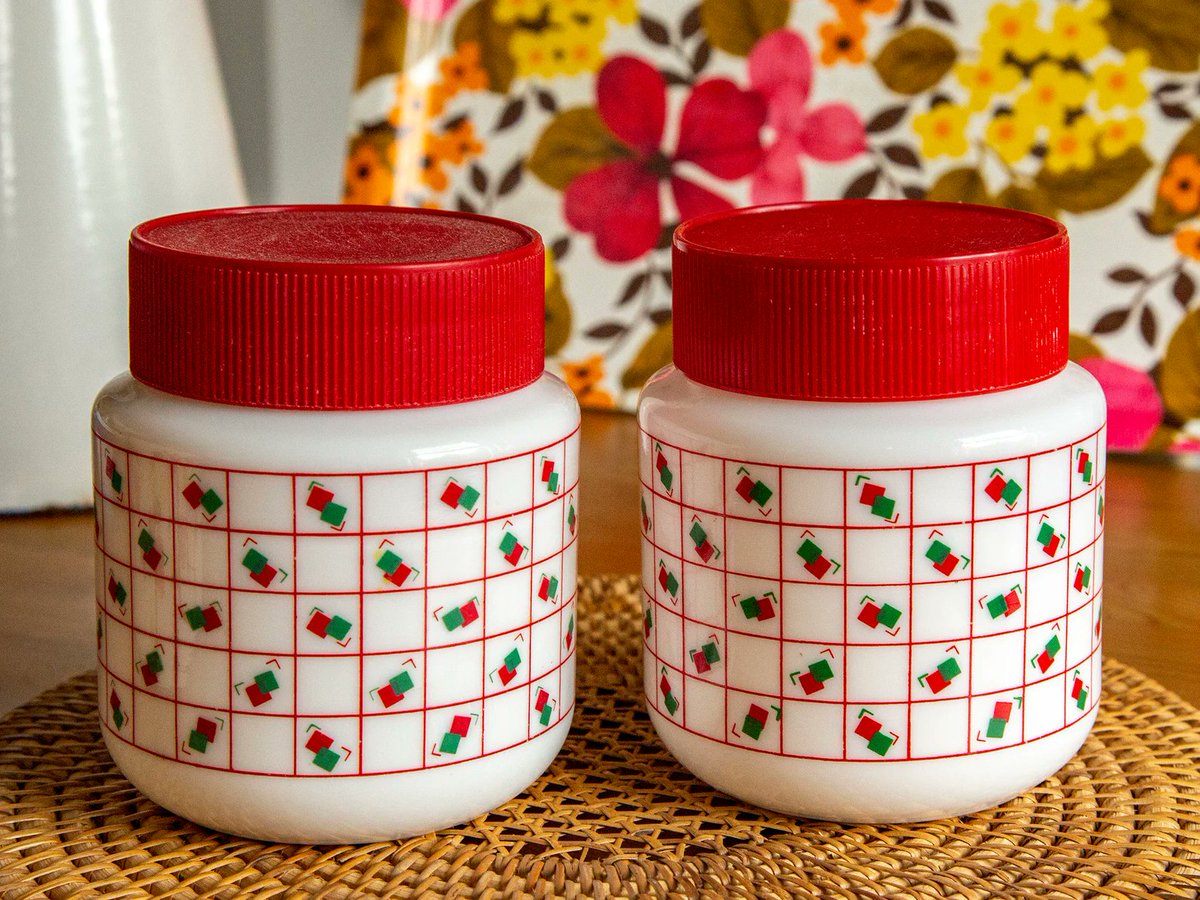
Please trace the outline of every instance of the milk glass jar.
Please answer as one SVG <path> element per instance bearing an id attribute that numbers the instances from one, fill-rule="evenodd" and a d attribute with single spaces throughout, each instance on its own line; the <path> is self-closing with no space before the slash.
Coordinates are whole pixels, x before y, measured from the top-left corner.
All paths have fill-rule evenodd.
<path id="1" fill-rule="evenodd" d="M 93 419 L 96 520 L 97 631 L 102 732 L 114 760 L 136 787 L 169 810 L 211 827 L 265 840 L 297 842 L 361 842 L 418 834 L 483 814 L 527 787 L 561 749 L 574 710 L 578 409 L 571 391 L 543 370 L 543 248 L 535 232 L 510 222 L 456 213 L 363 207 L 282 207 L 208 211 L 157 219 L 135 228 L 130 245 L 130 372 L 111 381 L 96 400 Z"/>
<path id="2" fill-rule="evenodd" d="M 741 799 L 790 814 L 852 822 L 899 822 L 970 813 L 1006 800 L 1053 774 L 1077 751 L 1095 720 L 1099 695 L 1105 455 L 1105 402 L 1091 375 L 1067 361 L 1068 239 L 1059 223 L 1021 212 L 957 204 L 863 201 L 767 207 L 717 214 L 686 222 L 674 235 L 674 362 L 648 383 L 639 406 L 643 551 L 645 695 L 653 723 L 670 751 L 700 778 Z"/>

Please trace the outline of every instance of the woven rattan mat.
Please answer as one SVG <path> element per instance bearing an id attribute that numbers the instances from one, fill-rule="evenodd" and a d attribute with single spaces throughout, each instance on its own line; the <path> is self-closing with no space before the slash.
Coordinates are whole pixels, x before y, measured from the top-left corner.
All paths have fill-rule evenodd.
<path id="1" fill-rule="evenodd" d="M 635 578 L 584 581 L 580 606 L 580 684 L 575 726 L 561 755 L 542 779 L 508 805 L 461 828 L 401 842 L 326 848 L 266 844 L 223 836 L 170 815 L 143 798 L 118 774 L 99 738 L 92 676 L 74 678 L 0 720 L 0 897 L 52 896 L 432 896 L 811 896 L 832 897 L 1197 896 L 1200 877 L 1200 712 L 1135 671 L 1108 660 L 1100 718 L 1080 755 L 1049 781 L 1000 808 L 969 817 L 911 827 L 848 826 L 800 822 L 746 806 L 697 782 L 665 752 L 641 707 L 639 589 Z"/>

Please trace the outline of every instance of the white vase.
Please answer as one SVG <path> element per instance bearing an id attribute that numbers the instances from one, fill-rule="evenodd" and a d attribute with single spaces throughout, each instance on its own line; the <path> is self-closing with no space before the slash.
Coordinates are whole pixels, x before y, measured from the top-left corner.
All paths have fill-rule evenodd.
<path id="1" fill-rule="evenodd" d="M 0 385 L 0 512 L 90 504 L 88 409 L 97 388 L 127 365 L 126 244 L 131 227 L 144 219 L 178 210 L 245 203 L 243 183 L 206 13 L 200 0 L 0 0 Z"/>

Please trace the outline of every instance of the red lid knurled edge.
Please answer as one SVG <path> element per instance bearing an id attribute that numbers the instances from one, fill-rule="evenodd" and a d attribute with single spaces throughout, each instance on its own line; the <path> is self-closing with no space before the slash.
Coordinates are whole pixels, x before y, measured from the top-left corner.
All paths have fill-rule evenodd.
<path id="1" fill-rule="evenodd" d="M 878 401 L 926 399 L 983 393 L 1038 382 L 1059 372 L 1067 365 L 1069 245 L 1065 228 L 1053 220 L 1020 211 L 957 203 L 865 200 L 816 202 L 735 210 L 696 218 L 681 225 L 674 236 L 674 360 L 679 369 L 698 383 L 747 394 L 803 400 Z"/>
<path id="2" fill-rule="evenodd" d="M 479 399 L 518 389 L 535 381 L 544 369 L 544 263 L 542 243 L 536 232 L 513 222 L 465 213 L 369 206 L 280 206 L 197 211 L 141 223 L 131 234 L 129 257 L 131 373 L 137 380 L 160 390 L 197 399 L 235 405 L 303 409 L 376 409 L 427 406 Z"/>

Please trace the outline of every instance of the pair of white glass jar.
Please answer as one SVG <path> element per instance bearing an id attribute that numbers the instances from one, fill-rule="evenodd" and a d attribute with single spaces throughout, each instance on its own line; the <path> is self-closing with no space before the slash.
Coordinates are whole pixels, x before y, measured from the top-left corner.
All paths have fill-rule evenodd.
<path id="1" fill-rule="evenodd" d="M 365 841 L 420 833 L 486 812 L 532 783 L 563 745 L 573 709 L 579 411 L 569 390 L 542 371 L 542 243 L 526 228 L 478 216 L 373 208 L 257 208 L 173 216 L 139 226 L 131 242 L 131 372 L 105 387 L 94 410 L 99 678 L 104 737 L 119 767 L 153 800 L 203 824 L 259 838 L 304 842 Z M 1097 386 L 1065 360 L 1066 237 L 1058 226 L 1032 216 L 971 207 L 870 203 L 805 205 L 725 214 L 688 223 L 675 236 L 676 368 L 653 378 L 640 404 L 647 703 L 666 746 L 701 778 L 748 801 L 793 813 L 852 821 L 906 821 L 968 811 L 1002 801 L 1050 774 L 1077 749 L 1094 718 L 1098 676 L 1104 406 Z"/>

